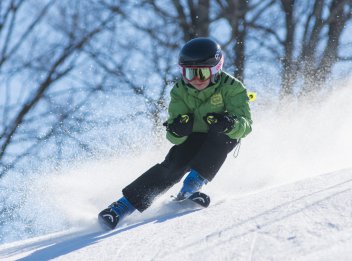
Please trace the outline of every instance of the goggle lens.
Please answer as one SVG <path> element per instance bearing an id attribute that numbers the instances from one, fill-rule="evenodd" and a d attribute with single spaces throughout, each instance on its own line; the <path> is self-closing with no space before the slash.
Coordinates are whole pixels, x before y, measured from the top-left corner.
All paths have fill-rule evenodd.
<path id="1" fill-rule="evenodd" d="M 195 78 L 197 77 L 199 80 L 203 81 L 208 80 L 211 76 L 211 70 L 209 67 L 203 68 L 196 68 L 184 67 L 184 75 L 187 80 L 191 81 Z"/>

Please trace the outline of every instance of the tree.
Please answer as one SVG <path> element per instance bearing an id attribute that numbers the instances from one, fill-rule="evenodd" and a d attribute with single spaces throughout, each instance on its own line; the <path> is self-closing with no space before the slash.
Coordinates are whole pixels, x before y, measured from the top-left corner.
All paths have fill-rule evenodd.
<path id="1" fill-rule="evenodd" d="M 32 157 L 41 162 L 52 158 L 54 162 L 66 162 L 74 154 L 90 155 L 103 149 L 104 144 L 94 146 L 89 132 L 136 119 L 150 119 L 156 134 L 165 116 L 169 90 L 176 78 L 180 77 L 177 65 L 178 52 L 186 41 L 198 36 L 217 36 L 225 54 L 226 68 L 231 68 L 237 78 L 247 82 L 246 73 L 253 70 L 250 66 L 267 63 L 275 69 L 271 74 L 281 79 L 280 96 L 285 97 L 321 89 L 332 74 L 334 66 L 341 61 L 351 60 L 350 56 L 342 55 L 341 39 L 351 18 L 351 0 L 316 0 L 312 1 L 294 0 L 219 0 L 213 1 L 205 0 L 173 1 L 142 0 L 138 2 L 106 0 L 71 1 L 5 0 L 0 3 L 0 80 L 2 84 L 0 100 L 0 176 Z M 121 102 L 122 97 L 133 97 L 138 105 L 127 112 L 114 113 L 108 109 L 99 115 L 93 110 L 102 104 L 107 93 Z M 129 146 L 134 142 L 122 137 L 119 141 Z M 41 152 L 49 147 L 51 154 Z M 75 147 L 71 152 L 67 147 Z"/>
<path id="2" fill-rule="evenodd" d="M 73 76 L 82 61 L 82 51 L 92 39 L 103 32 L 111 21 L 113 17 L 108 17 L 100 21 L 83 24 L 87 18 L 87 13 L 81 13 L 83 7 L 87 11 L 94 12 L 88 6 L 81 3 L 70 4 L 62 2 L 53 6 L 56 1 L 50 1 L 40 8 L 36 16 L 25 28 L 24 32 L 18 36 L 24 26 L 20 23 L 23 12 L 33 11 L 31 7 L 32 1 L 8 1 L 8 8 L 3 17 L 2 30 L 6 32 L 1 56 L 2 65 L 1 78 L 9 82 L 5 90 L 5 99 L 2 108 L 2 118 L 0 134 L 0 177 L 27 155 L 38 153 L 39 144 L 58 134 L 67 119 L 73 116 L 91 95 L 98 90 L 96 85 L 92 89 L 88 86 L 78 94 L 74 92 L 74 87 L 67 91 L 58 91 L 57 84 Z M 15 85 L 25 85 L 24 92 L 9 89 Z M 74 101 L 69 93 L 81 98 Z M 13 103 L 13 96 L 17 96 L 19 103 Z M 71 100 L 73 105 L 67 108 L 67 102 Z M 40 35 L 40 29 L 45 31 L 45 35 Z M 50 26 L 55 27 L 55 31 L 50 31 Z M 64 101 L 62 105 L 58 102 L 59 98 Z M 13 17 L 8 22 L 9 17 Z"/>
<path id="3" fill-rule="evenodd" d="M 288 0 L 278 0 L 280 10 L 283 15 L 283 19 L 274 21 L 277 23 L 267 21 L 270 13 L 276 11 L 277 5 L 265 10 L 262 15 L 255 23 L 251 23 L 251 28 L 261 34 L 263 46 L 271 53 L 273 58 L 281 64 L 281 97 L 292 96 L 297 92 L 299 96 L 324 89 L 324 84 L 331 75 L 333 67 L 339 62 L 345 60 L 339 55 L 341 38 L 346 27 L 347 22 L 351 20 L 351 14 L 352 0 L 320 0 L 310 1 Z M 271 42 L 267 45 L 263 42 Z"/>

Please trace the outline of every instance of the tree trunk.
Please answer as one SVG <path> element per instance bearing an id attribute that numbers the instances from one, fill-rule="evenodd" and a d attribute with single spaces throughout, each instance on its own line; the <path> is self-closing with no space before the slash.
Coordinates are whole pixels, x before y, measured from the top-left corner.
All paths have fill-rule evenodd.
<path id="1" fill-rule="evenodd" d="M 294 48 L 294 41 L 295 25 L 294 16 L 293 16 L 295 0 L 281 0 L 281 4 L 285 14 L 285 19 L 286 35 L 285 39 L 283 43 L 284 51 L 284 56 L 282 60 L 282 70 L 280 95 L 281 97 L 288 96 L 292 96 L 294 91 L 294 86 L 296 75 L 296 67 L 294 64 L 293 52 Z"/>

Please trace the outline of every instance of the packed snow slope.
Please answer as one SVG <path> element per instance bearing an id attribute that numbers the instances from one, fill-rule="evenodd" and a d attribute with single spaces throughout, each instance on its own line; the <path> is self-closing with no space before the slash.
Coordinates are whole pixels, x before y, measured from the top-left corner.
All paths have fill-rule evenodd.
<path id="1" fill-rule="evenodd" d="M 105 232 L 92 225 L 82 230 L 73 230 L 18 242 L 6 244 L 0 247 L 0 258 L 7 260 L 47 260 L 51 259 L 64 260 L 352 260 L 352 169 L 327 174 L 245 195 L 221 198 L 214 196 L 214 201 L 208 209 L 198 209 L 189 205 L 182 207 L 176 203 L 159 201 L 153 208 L 142 215 L 134 215 L 119 228 L 110 232 Z"/>
<path id="2" fill-rule="evenodd" d="M 0 213 L 0 259 L 11 260 L 45 260 L 55 258 L 66 260 L 181 260 L 288 260 L 351 260 L 352 238 L 352 162 L 351 158 L 352 134 L 352 84 L 344 82 L 339 84 L 338 90 L 326 97 L 312 97 L 304 103 L 286 103 L 279 111 L 263 105 L 260 94 L 253 106 L 253 132 L 243 140 L 239 155 L 236 159 L 230 154 L 217 176 L 203 191 L 212 197 L 211 207 L 202 210 L 171 204 L 169 197 L 180 189 L 180 183 L 163 195 L 145 213 L 135 213 L 123 222 L 117 230 L 108 233 L 100 231 L 96 223 L 99 211 L 121 196 L 121 189 L 157 162 L 161 162 L 171 146 L 167 141 L 161 144 L 146 146 L 143 150 L 117 157 L 80 162 L 54 173 L 44 170 L 31 176 L 9 175 L 0 180 L 0 203 L 9 208 L 9 212 Z"/>

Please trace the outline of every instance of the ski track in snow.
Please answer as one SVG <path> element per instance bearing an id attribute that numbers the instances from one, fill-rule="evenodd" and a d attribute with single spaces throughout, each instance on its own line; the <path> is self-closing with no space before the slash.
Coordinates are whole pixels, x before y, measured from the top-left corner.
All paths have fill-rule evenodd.
<path id="1" fill-rule="evenodd" d="M 152 217 L 132 223 L 110 232 L 104 232 L 94 225 L 84 231 L 74 230 L 7 244 L 0 246 L 0 259 L 9 260 L 45 260 L 57 258 L 59 260 L 298 260 L 350 260 L 352 252 L 352 170 L 344 170 L 331 173 L 235 198 L 215 200 L 208 209 L 184 209 L 176 207 L 176 215 L 172 210 L 172 205 L 159 205 L 160 213 Z"/>

